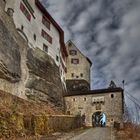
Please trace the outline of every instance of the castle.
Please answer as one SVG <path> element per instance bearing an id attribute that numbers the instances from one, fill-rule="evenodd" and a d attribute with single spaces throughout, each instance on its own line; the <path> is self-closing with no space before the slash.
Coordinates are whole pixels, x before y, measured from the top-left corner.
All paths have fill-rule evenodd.
<path id="1" fill-rule="evenodd" d="M 122 122 L 123 118 L 123 89 L 115 87 L 112 88 L 94 90 L 90 90 L 90 69 L 93 63 L 85 56 L 80 51 L 70 39 L 65 45 L 64 40 L 64 32 L 62 29 L 47 11 L 39 0 L 5 0 L 6 5 L 5 6 L 5 10 L 8 15 L 12 17 L 17 31 L 27 43 L 29 47 L 33 50 L 37 48 L 51 58 L 51 64 L 54 62 L 56 66 L 55 72 L 60 76 L 61 82 L 63 89 L 63 94 L 65 102 L 65 110 L 66 114 L 73 115 L 81 115 L 85 114 L 86 118 L 85 119 L 85 125 L 89 126 L 93 125 L 93 116 L 97 114 L 94 113 L 99 113 L 103 112 L 106 116 L 107 119 L 105 124 L 110 125 L 116 122 Z M 55 69 L 51 69 L 51 76 L 50 80 L 46 85 L 43 82 L 45 89 L 45 94 L 42 95 L 44 92 L 39 86 L 35 87 L 25 87 L 31 90 L 27 92 L 29 96 L 31 91 L 35 94 L 39 93 L 44 100 L 48 100 L 48 95 L 53 97 L 54 101 L 55 99 L 56 93 L 59 94 L 55 88 L 59 80 L 55 83 L 56 79 L 51 83 L 52 77 L 55 76 L 52 71 Z M 42 77 L 39 79 L 37 74 L 35 74 L 37 79 L 42 80 Z M 44 65 L 46 62 L 41 66 L 45 71 Z M 61 100 L 60 97 L 58 98 L 55 100 Z M 44 79 L 48 80 L 46 77 Z M 48 83 L 50 84 L 48 87 Z"/>

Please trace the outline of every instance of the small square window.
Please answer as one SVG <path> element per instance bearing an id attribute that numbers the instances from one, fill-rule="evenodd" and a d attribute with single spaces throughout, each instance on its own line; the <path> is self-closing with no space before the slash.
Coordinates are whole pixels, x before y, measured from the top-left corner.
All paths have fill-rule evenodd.
<path id="1" fill-rule="evenodd" d="M 70 115 L 70 111 L 67 111 L 67 115 Z"/>
<path id="2" fill-rule="evenodd" d="M 83 77 L 83 73 L 81 73 L 80 76 Z"/>
<path id="3" fill-rule="evenodd" d="M 74 77 L 74 73 L 71 73 L 71 77 Z"/>
<path id="4" fill-rule="evenodd" d="M 71 63 L 74 64 L 79 64 L 79 59 L 71 59 Z"/>
<path id="5" fill-rule="evenodd" d="M 97 103 L 99 104 L 96 104 L 96 110 L 101 110 L 101 104 Z"/>
<path id="6" fill-rule="evenodd" d="M 48 46 L 44 44 L 43 45 L 43 50 L 48 53 Z"/>
<path id="7" fill-rule="evenodd" d="M 75 50 L 71 50 L 70 49 L 69 54 L 73 56 L 76 55 L 77 55 L 77 51 Z"/>

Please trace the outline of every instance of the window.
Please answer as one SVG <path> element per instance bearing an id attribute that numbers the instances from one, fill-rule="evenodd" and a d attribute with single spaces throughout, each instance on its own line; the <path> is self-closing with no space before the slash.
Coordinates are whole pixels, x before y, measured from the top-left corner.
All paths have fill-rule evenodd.
<path id="1" fill-rule="evenodd" d="M 43 38 L 47 40 L 48 42 L 52 44 L 52 37 L 42 29 L 42 30 L 41 34 Z"/>
<path id="2" fill-rule="evenodd" d="M 50 31 L 50 22 L 44 15 L 42 18 L 42 22 Z"/>
<path id="3" fill-rule="evenodd" d="M 65 69 L 65 73 L 67 73 L 67 68 L 65 66 L 64 71 Z"/>
<path id="4" fill-rule="evenodd" d="M 75 50 L 71 50 L 70 49 L 69 54 L 73 56 L 76 55 L 77 55 L 77 51 Z"/>
<path id="5" fill-rule="evenodd" d="M 34 33 L 33 37 L 36 42 L 36 35 Z"/>
<path id="6" fill-rule="evenodd" d="M 100 101 L 101 104 L 104 105 L 104 101 Z"/>
<path id="7" fill-rule="evenodd" d="M 114 98 L 114 94 L 111 94 L 111 98 Z"/>
<path id="8" fill-rule="evenodd" d="M 73 98 L 74 103 L 75 102 L 75 98 Z"/>
<path id="9" fill-rule="evenodd" d="M 98 103 L 96 105 L 96 110 L 101 110 L 101 105 L 102 104 Z"/>
<path id="10" fill-rule="evenodd" d="M 21 2 L 20 5 L 20 9 L 24 15 L 25 15 L 29 22 L 30 20 L 31 22 L 31 16 L 27 9 L 26 8 Z"/>
<path id="11" fill-rule="evenodd" d="M 76 78 L 79 78 L 79 76 L 76 76 Z"/>
<path id="12" fill-rule="evenodd" d="M 79 64 L 79 59 L 71 59 L 71 63 L 74 64 Z"/>
<path id="13" fill-rule="evenodd" d="M 83 77 L 83 73 L 81 73 L 80 76 Z"/>
<path id="14" fill-rule="evenodd" d="M 43 45 L 43 50 L 48 53 L 48 46 L 44 44 Z"/>
<path id="15" fill-rule="evenodd" d="M 70 115 L 70 111 L 67 111 L 67 115 Z"/>
<path id="16" fill-rule="evenodd" d="M 86 98 L 84 98 L 84 101 L 86 101 Z"/>
<path id="17" fill-rule="evenodd" d="M 24 26 L 22 24 L 21 26 L 21 30 L 23 31 L 24 30 Z"/>
<path id="18" fill-rule="evenodd" d="M 72 46 L 72 43 L 70 41 L 68 45 L 71 46 Z"/>
<path id="19" fill-rule="evenodd" d="M 33 9 L 30 5 L 28 1 L 29 0 L 22 0 L 25 5 L 33 16 L 34 10 Z"/>
<path id="20" fill-rule="evenodd" d="M 71 73 L 71 77 L 74 77 L 74 73 Z"/>
<path id="21" fill-rule="evenodd" d="M 59 58 L 56 54 L 56 60 L 59 61 Z"/>

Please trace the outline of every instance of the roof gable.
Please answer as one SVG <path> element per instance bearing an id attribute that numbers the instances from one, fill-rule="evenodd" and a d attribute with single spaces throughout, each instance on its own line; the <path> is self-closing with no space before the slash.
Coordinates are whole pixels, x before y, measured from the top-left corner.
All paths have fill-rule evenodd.
<path id="1" fill-rule="evenodd" d="M 70 49 L 68 47 L 70 42 L 72 46 L 78 51 L 81 56 L 85 57 L 85 59 L 90 63 L 90 67 L 92 64 L 91 60 L 82 53 L 79 49 L 80 48 L 77 48 L 75 44 L 70 40 L 69 41 L 68 40 L 66 44 L 67 46 L 68 51 Z"/>

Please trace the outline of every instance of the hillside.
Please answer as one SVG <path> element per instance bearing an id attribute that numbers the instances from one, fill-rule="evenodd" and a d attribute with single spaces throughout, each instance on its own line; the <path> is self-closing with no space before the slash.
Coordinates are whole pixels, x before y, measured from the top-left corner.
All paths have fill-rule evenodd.
<path id="1" fill-rule="evenodd" d="M 46 114 L 50 115 L 49 114 L 53 115 L 58 114 L 56 115 L 61 114 L 62 114 L 62 111 L 56 109 L 58 108 L 52 104 L 48 103 L 50 104 L 40 102 L 36 103 L 35 101 L 30 101 L 30 102 L 13 95 L 10 94 L 2 91 L 0 91 L 0 106 L 1 114 L 5 113 L 5 112 L 10 114 L 14 113 L 18 113 L 21 114 L 19 113 L 26 115 L 35 115 Z"/>

